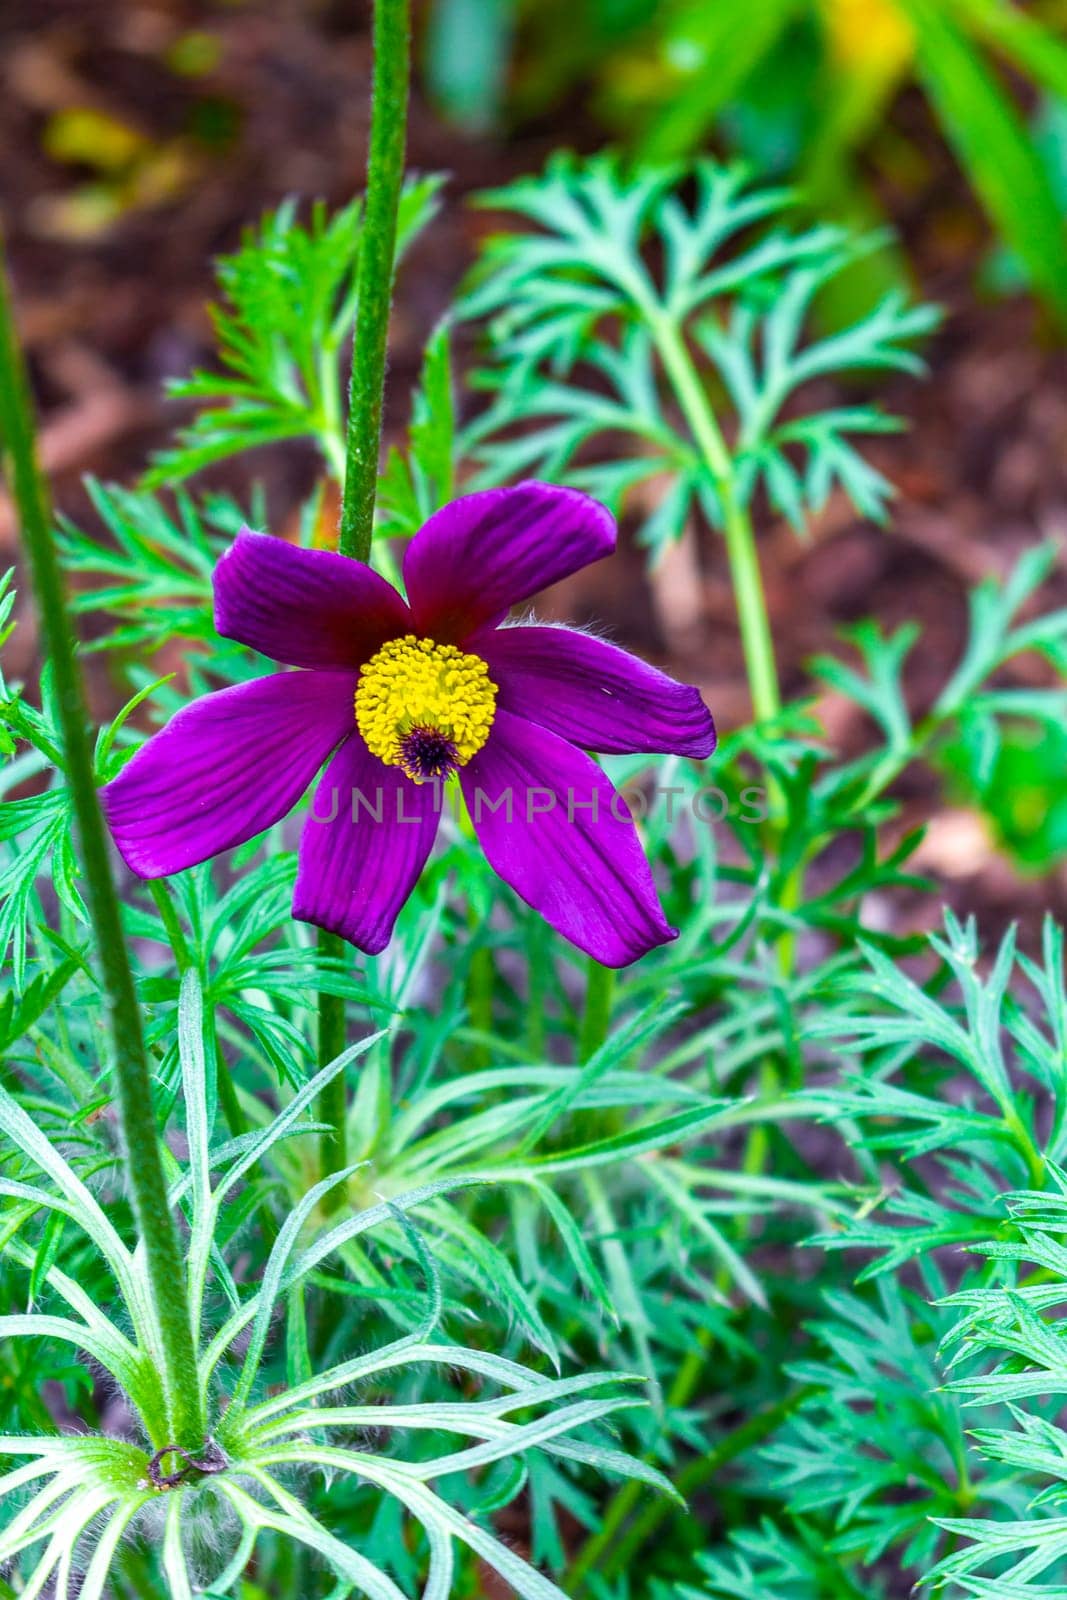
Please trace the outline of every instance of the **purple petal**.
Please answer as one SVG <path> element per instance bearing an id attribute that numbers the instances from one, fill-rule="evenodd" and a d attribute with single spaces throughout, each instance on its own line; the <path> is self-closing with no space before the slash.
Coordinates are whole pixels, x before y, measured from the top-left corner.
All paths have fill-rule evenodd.
<path id="1" fill-rule="evenodd" d="M 346 735 L 354 734 L 354 693 L 358 675 L 351 672 L 302 672 L 275 674 L 210 694 L 182 709 L 161 732 L 150 739 L 100 795 L 104 812 L 121 855 L 133 872 L 144 879 L 170 875 L 247 841 L 280 819 L 295 805 L 329 754 Z"/>
<path id="2" fill-rule="evenodd" d="M 677 936 L 663 916 L 650 870 L 626 805 L 593 760 L 549 731 L 505 711 L 499 711 L 485 748 L 460 771 L 461 784 L 474 827 L 493 870 L 565 938 L 606 966 L 621 967 Z"/>
<path id="3" fill-rule="evenodd" d="M 487 632 L 469 643 L 486 661 L 498 689 L 498 707 L 537 723 L 582 748 L 603 753 L 660 752 L 703 759 L 714 751 L 716 739 L 712 718 L 696 689 L 680 683 L 622 649 L 593 637 L 560 627 L 518 626 Z"/>
<path id="4" fill-rule="evenodd" d="M 344 744 L 320 781 L 302 837 L 293 906 L 293 916 L 339 934 L 367 953 L 376 954 L 388 944 L 398 913 L 414 887 L 432 847 L 439 822 L 440 793 L 437 784 L 415 784 L 400 769 L 380 762 L 358 735 Z"/>
<path id="5" fill-rule="evenodd" d="M 216 629 L 220 635 L 238 640 L 276 661 L 307 668 L 359 667 L 387 640 L 412 630 L 412 618 L 401 596 L 370 567 L 335 552 L 298 547 L 276 537 L 243 529 L 216 567 L 214 577 Z"/>
<path id="6" fill-rule="evenodd" d="M 477 627 L 504 619 L 509 608 L 581 568 L 611 553 L 615 545 L 615 523 L 607 509 L 579 491 L 530 481 L 513 488 L 483 491 L 458 499 L 433 515 L 410 542 L 404 561 L 404 579 L 420 633 L 436 639 L 459 643 Z"/>

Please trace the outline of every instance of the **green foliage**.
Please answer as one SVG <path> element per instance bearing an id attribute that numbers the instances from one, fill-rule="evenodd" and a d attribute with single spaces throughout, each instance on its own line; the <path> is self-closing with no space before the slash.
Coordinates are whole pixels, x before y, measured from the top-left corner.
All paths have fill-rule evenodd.
<path id="1" fill-rule="evenodd" d="M 215 639 L 211 609 L 211 573 L 220 555 L 245 520 L 232 500 L 208 496 L 200 509 L 185 491 L 176 493 L 174 514 L 152 492 L 127 490 L 88 479 L 86 490 L 111 544 L 84 533 L 66 519 L 61 526 L 60 547 L 67 570 L 91 584 L 75 593 L 73 604 L 78 613 L 106 609 L 114 620 L 106 633 L 88 646 L 95 649 L 152 651 L 176 635 L 209 642 Z M 257 524 L 264 519 L 261 512 L 250 519 Z"/>
<path id="2" fill-rule="evenodd" d="M 1043 968 L 1015 952 L 1014 935 L 1006 935 L 988 977 L 979 972 L 976 931 L 946 914 L 947 937 L 931 939 L 931 950 L 942 965 L 936 981 L 953 980 L 961 997 L 958 1015 L 877 951 L 869 951 L 870 974 L 842 978 L 843 989 L 859 1002 L 853 1014 L 828 1021 L 820 1032 L 849 1035 L 865 1064 L 864 1073 L 814 1097 L 855 1122 L 861 1148 L 872 1153 L 891 1148 L 907 1165 L 887 1206 L 888 1221 L 866 1218 L 834 1245 L 863 1243 L 879 1252 L 864 1276 L 880 1272 L 940 1246 L 958 1247 L 984 1238 L 990 1202 L 1024 1182 L 1041 1179 L 1047 1161 L 1062 1161 L 1067 1100 L 1064 1095 L 1064 984 L 1062 931 L 1049 922 L 1045 930 Z M 943 1093 L 952 1069 L 963 1070 L 966 1093 L 958 1100 Z M 1040 1000 L 1045 1022 L 1034 1022 L 1021 1001 L 1025 986 Z"/>
<path id="3" fill-rule="evenodd" d="M 1067 292 L 1056 264 L 1065 236 L 1065 216 L 1033 140 L 991 66 L 983 58 L 982 45 L 988 41 L 1009 63 L 1062 95 L 1067 89 L 1067 48 L 1062 39 L 1028 19 L 1013 27 L 1014 9 L 995 0 L 965 0 L 948 8 L 927 0 L 903 0 L 902 9 L 915 29 L 917 70 L 945 133 L 989 215 L 1023 264 L 1033 289 L 1064 324 L 1067 320 Z"/>
<path id="4" fill-rule="evenodd" d="M 967 634 L 942 686 L 916 711 L 905 683 L 921 637 L 863 621 L 811 664 L 814 679 L 863 713 L 864 747 L 841 750 L 810 699 L 723 734 L 714 766 L 641 754 L 604 763 L 633 804 L 676 939 L 608 982 L 492 875 L 464 820 L 445 815 L 438 846 L 381 956 L 336 955 L 289 916 L 299 815 L 226 856 L 151 886 L 124 883 L 122 926 L 131 959 L 211 1438 L 195 1459 L 169 1448 L 164 1374 L 118 1125 L 105 1005 L 79 890 L 79 852 L 49 671 L 36 689 L 1 680 L 0 984 L 0 1475 L 2 1596 L 462 1600 L 498 1580 L 529 1600 L 886 1600 L 925 1580 L 952 1599 L 1053 1595 L 1064 1569 L 1061 1309 L 1067 1298 L 1067 1001 L 1062 930 L 982 944 L 975 925 L 949 915 L 931 940 L 886 908 L 925 895 L 896 799 L 918 762 L 965 769 L 988 806 L 1012 749 L 1063 734 L 1067 615 L 1039 599 L 1055 553 L 1041 546 L 973 593 Z M 642 483 L 648 546 L 659 550 L 696 507 L 715 525 L 771 504 L 798 522 L 840 484 L 863 511 L 881 512 L 886 493 L 854 442 L 890 424 L 873 405 L 823 403 L 836 374 L 917 370 L 912 344 L 934 318 L 893 298 L 845 333 L 810 333 L 811 302 L 864 254 L 839 229 L 789 230 L 786 198 L 709 164 L 681 191 L 679 174 L 563 160 L 506 195 L 541 231 L 499 238 L 463 309 L 492 321 L 497 356 L 488 415 L 459 434 L 446 322 L 431 335 L 404 445 L 389 455 L 381 485 L 376 563 L 395 574 L 397 549 L 461 481 L 464 449 L 480 457 L 482 481 L 559 472 L 617 500 Z M 210 572 L 245 517 L 230 498 L 90 485 L 100 536 L 64 523 L 59 538 L 81 615 L 134 696 L 96 741 L 96 781 L 112 777 L 155 723 L 201 694 L 265 671 L 262 657 L 213 635 Z M 250 450 L 286 422 L 317 431 L 311 360 L 348 318 L 357 212 L 300 227 L 284 208 L 226 269 L 221 383 L 174 459 L 192 469 L 201 445 Z M 323 1095 L 344 1085 L 346 1170 L 322 1176 Z M 323 1063 L 316 1017 L 323 994 L 340 1000 L 347 1049 Z M 1019 688 L 1019 663 L 1036 652 L 1055 682 Z M 319 533 L 320 491 L 304 509 L 303 541 Z M 0 590 L 0 641 L 11 632 L 8 579 Z"/>
<path id="5" fill-rule="evenodd" d="M 361 202 L 355 201 L 331 217 L 321 203 L 313 207 L 307 227 L 297 223 L 295 203 L 287 202 L 247 235 L 240 251 L 220 261 L 218 271 L 223 302 L 211 312 L 222 372 L 200 372 L 171 386 L 173 396 L 202 404 L 193 423 L 180 433 L 177 445 L 158 456 L 146 481 L 150 487 L 173 483 L 246 449 L 296 438 L 314 439 L 334 477 L 343 471 L 344 451 L 341 358 L 358 310 L 355 284 L 361 231 Z M 435 215 L 439 178 L 413 180 L 404 192 L 398 226 L 398 254 L 402 252 Z"/>
<path id="6" fill-rule="evenodd" d="M 687 206 L 676 191 L 680 169 L 628 170 L 606 157 L 584 162 L 559 155 L 541 178 L 523 180 L 484 197 L 484 203 L 529 218 L 539 231 L 501 234 L 489 241 L 480 272 L 461 309 L 468 318 L 487 318 L 493 365 L 480 378 L 494 398 L 466 435 L 467 449 L 485 466 L 479 482 L 498 482 L 522 473 L 565 478 L 617 507 L 637 485 L 668 476 L 669 487 L 643 521 L 641 538 L 655 553 L 677 537 L 698 507 L 716 527 L 723 524 L 726 497 L 744 509 L 760 492 L 799 529 L 839 485 L 863 514 L 881 518 L 891 487 L 860 455 L 853 440 L 897 426 L 872 404 L 811 409 L 811 386 L 828 374 L 922 370 L 910 345 L 938 321 L 932 307 L 910 307 L 892 292 L 868 316 L 840 333 L 817 339 L 806 332 L 812 301 L 871 248 L 832 226 L 792 232 L 778 221 L 793 199 L 784 189 L 753 188 L 744 169 L 697 164 L 694 200 Z M 706 390 L 732 441 L 723 461 L 709 459 L 693 429 L 693 390 Z M 650 247 L 662 264 L 649 266 Z"/>
<path id="7" fill-rule="evenodd" d="M 995 838 L 1023 870 L 1045 874 L 1067 858 L 1067 799 L 1061 779 L 1067 762 L 1067 734 L 1051 720 L 1043 725 L 1002 725 L 993 756 L 962 738 L 945 745 L 938 761 L 948 775 L 952 789 L 965 801 L 977 805 L 990 821 Z"/>
<path id="8" fill-rule="evenodd" d="M 708 1596 L 756 1596 L 787 1600 L 867 1593 L 888 1552 L 913 1581 L 927 1577 L 951 1595 L 1053 1593 L 1022 1582 L 1060 1571 L 1062 1527 L 1053 1491 L 1034 1497 L 1056 1461 L 1055 1363 L 1062 1339 L 1041 1317 L 1063 1301 L 1063 1251 L 1046 1226 L 1053 1217 L 1062 1230 L 1067 1183 L 1061 1170 L 1067 1005 L 1062 931 L 1047 924 L 1042 966 L 1017 953 L 1009 935 L 987 976 L 979 970 L 975 932 L 946 917 L 946 936 L 929 942 L 939 967 L 922 986 L 881 953 L 868 951 L 869 971 L 846 974 L 838 984 L 853 1003 L 851 1013 L 816 1024 L 815 1033 L 853 1036 L 858 1070 L 804 1097 L 846 1134 L 860 1165 L 880 1188 L 820 1242 L 825 1247 L 869 1254 L 854 1291 L 827 1293 L 823 1315 L 809 1326 L 814 1355 L 789 1364 L 788 1375 L 800 1388 L 801 1404 L 749 1469 L 779 1507 L 758 1532 L 743 1526 L 725 1551 L 704 1562 Z M 1013 1410 L 1014 1430 L 976 1429 L 969 1408 L 1025 1400 L 1032 1411 Z M 968 1271 L 959 1290 L 947 1295 L 938 1260 L 958 1276 L 961 1246 L 988 1262 L 988 1271 Z M 996 1375 L 952 1377 L 952 1367 L 1000 1355 Z M 1021 1288 L 1011 1286 L 1014 1262 L 1034 1263 L 1048 1271 Z M 920 1294 L 902 1271 L 913 1260 L 921 1266 Z M 1018 1178 L 1043 1184 L 1039 1193 L 1013 1194 Z M 1001 1557 L 1033 1551 L 1007 1570 Z M 994 1242 L 986 1242 L 999 1213 L 1004 1219 Z"/>
<path id="9" fill-rule="evenodd" d="M 389 453 L 379 490 L 380 536 L 385 539 L 409 538 L 433 512 L 450 500 L 454 494 L 455 416 L 448 324 L 444 321 L 434 330 L 427 344 L 420 381 L 414 395 L 406 452 L 394 447 Z"/>
<path id="10" fill-rule="evenodd" d="M 1006 1196 L 1007 1224 L 999 1238 L 971 1248 L 987 1259 L 997 1275 L 993 1282 L 964 1288 L 944 1301 L 964 1314 L 948 1336 L 956 1368 L 965 1365 L 967 1376 L 954 1378 L 949 1387 L 968 1406 L 995 1407 L 996 1425 L 971 1430 L 977 1453 L 994 1470 L 1010 1472 L 1019 1482 L 1021 1505 L 1013 1506 L 1017 1516 L 946 1521 L 945 1529 L 962 1547 L 946 1555 L 930 1577 L 939 1584 L 955 1583 L 964 1594 L 1035 1598 L 1054 1593 L 1067 1555 L 1067 1531 L 1061 1511 L 1067 1467 L 1067 1435 L 1061 1425 L 1061 1399 L 1067 1378 L 1067 1355 L 1059 1312 L 1067 1286 L 1063 1245 L 1067 1183 L 1062 1169 L 1051 1167 L 1049 1192 L 1023 1192 Z"/>
<path id="11" fill-rule="evenodd" d="M 795 181 L 817 214 L 870 223 L 880 217 L 879 189 L 869 170 L 899 184 L 902 142 L 913 137 L 910 125 L 886 127 L 895 100 L 914 83 L 920 89 L 975 195 L 1036 293 L 1062 325 L 1067 319 L 1067 297 L 1061 268 L 1065 221 L 1062 197 L 1017 102 L 1036 93 L 1067 98 L 1067 50 L 1056 5 L 1023 9 L 1004 0 L 767 0 L 754 7 L 741 0 L 674 0 L 607 6 L 589 0 L 577 9 L 553 0 L 530 11 L 513 0 L 438 0 L 429 71 L 445 108 L 462 120 L 472 105 L 486 118 L 499 98 L 510 49 L 519 48 L 524 58 L 504 113 L 543 120 L 567 97 L 581 91 L 605 127 L 633 159 L 646 162 L 691 158 L 718 140 L 768 173 Z M 494 42 L 492 54 L 463 53 L 463 95 L 457 100 L 444 54 L 450 16 L 463 10 L 467 29 Z M 870 278 L 900 282 L 907 265 L 888 249 Z"/>
<path id="12" fill-rule="evenodd" d="M 124 1306 L 117 1322 L 96 1306 L 77 1283 L 46 1261 L 37 1286 L 67 1308 L 63 1315 L 34 1310 L 0 1318 L 0 1338 L 59 1340 L 91 1354 L 127 1395 L 147 1438 L 144 1448 L 96 1435 L 79 1439 L 7 1437 L 0 1450 L 16 1461 L 3 1488 L 12 1493 L 43 1479 L 0 1539 L 2 1559 L 46 1542 L 30 1581 L 40 1587 L 51 1575 L 66 1594 L 78 1545 L 85 1578 L 80 1593 L 101 1594 L 115 1542 L 155 1499 L 165 1496 L 164 1574 L 171 1594 L 191 1593 L 183 1529 L 189 1520 L 236 1521 L 231 1562 L 213 1586 L 224 1594 L 244 1567 L 257 1535 L 271 1529 L 314 1551 L 371 1597 L 400 1593 L 378 1563 L 339 1539 L 284 1486 L 292 1467 L 350 1474 L 396 1500 L 424 1529 L 429 1559 L 426 1593 L 450 1593 L 455 1538 L 504 1575 L 517 1593 L 541 1600 L 558 1593 L 473 1519 L 426 1486 L 431 1480 L 513 1459 L 519 1470 L 505 1476 L 507 1500 L 523 1487 L 522 1453 L 540 1447 L 570 1463 L 629 1473 L 666 1488 L 658 1474 L 603 1444 L 572 1437 L 637 1400 L 595 1397 L 607 1380 L 597 1373 L 550 1380 L 498 1356 L 451 1344 L 437 1333 L 444 1307 L 437 1268 L 407 1213 L 479 1180 L 472 1174 L 443 1176 L 308 1232 L 324 1194 L 356 1173 L 360 1163 L 304 1191 L 275 1236 L 260 1279 L 243 1293 L 224 1260 L 236 1192 L 288 1140 L 309 1133 L 307 1111 L 330 1078 L 383 1042 L 381 1034 L 361 1041 L 303 1085 L 278 1114 L 235 1138 L 217 1140 L 218 1074 L 199 979 L 190 969 L 183 980 L 177 1028 L 188 1159 L 183 1168 L 172 1162 L 171 1196 L 189 1224 L 188 1289 L 214 1425 L 212 1449 L 226 1471 L 188 1467 L 171 1488 L 155 1481 L 148 1453 L 163 1448 L 161 1379 L 154 1365 L 151 1311 L 131 1253 L 82 1179 L 6 1093 L 0 1090 L 0 1127 L 20 1158 L 0 1187 L 20 1220 L 17 1235 L 7 1228 L 7 1246 L 21 1266 L 33 1265 L 31 1222 L 40 1214 L 65 1216 L 93 1242 Z M 332 1259 L 360 1266 L 371 1229 L 384 1229 L 425 1278 L 425 1293 L 400 1338 L 314 1371 L 303 1341 L 272 1353 L 269 1339 L 275 1301 L 288 1295 L 290 1319 L 304 1315 L 293 1295 Z M 389 1415 L 368 1395 L 380 1373 L 396 1373 L 395 1384 L 411 1369 L 463 1372 L 502 1388 L 499 1400 L 412 1400 Z M 373 1426 L 416 1429 L 419 1459 L 398 1459 L 346 1443 L 348 1433 Z M 290 1365 L 281 1399 L 263 1376 L 280 1357 Z M 330 1398 L 358 1383 L 367 1399 L 347 1406 Z M 460 1449 L 443 1445 L 447 1434 L 476 1441 Z"/>
<path id="13" fill-rule="evenodd" d="M 945 763 L 964 767 L 969 788 L 1013 843 L 1022 859 L 1037 864 L 1052 862 L 1062 849 L 1063 805 L 1061 766 L 1043 771 L 1040 754 L 1046 750 L 1054 759 L 1067 705 L 1062 689 L 1017 690 L 981 688 L 982 677 L 999 671 L 1020 648 L 1036 650 L 1049 663 L 1059 681 L 1067 670 L 1067 613 L 1060 609 L 1018 627 L 1012 626 L 1015 614 L 1044 580 L 1056 556 L 1053 547 L 1031 551 L 1003 588 L 991 579 L 974 592 L 971 607 L 971 641 L 966 655 L 932 715 L 946 707 L 958 717 L 959 736 L 944 752 Z"/>

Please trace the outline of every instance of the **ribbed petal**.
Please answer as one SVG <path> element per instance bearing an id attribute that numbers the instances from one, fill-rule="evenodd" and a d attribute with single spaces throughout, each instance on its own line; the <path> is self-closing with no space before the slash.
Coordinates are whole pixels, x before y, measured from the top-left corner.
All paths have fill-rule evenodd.
<path id="1" fill-rule="evenodd" d="M 387 640 L 412 630 L 412 618 L 401 596 L 369 566 L 333 552 L 296 547 L 282 539 L 244 529 L 216 566 L 214 580 L 216 628 L 220 635 L 238 640 L 276 661 L 306 668 L 359 667 Z"/>
<path id="2" fill-rule="evenodd" d="M 133 872 L 146 879 L 170 875 L 247 841 L 280 819 L 298 801 L 329 754 L 346 735 L 354 734 L 354 693 L 358 675 L 351 672 L 278 673 L 208 695 L 183 708 L 162 731 L 149 740 L 101 794 L 105 814 L 120 853 Z"/>
<path id="3" fill-rule="evenodd" d="M 495 872 L 564 937 L 606 966 L 621 968 L 677 935 L 663 916 L 650 870 L 627 807 L 595 763 L 558 736 L 504 710 L 495 719 L 488 743 L 460 773 L 463 791 L 477 835 Z"/>
<path id="4" fill-rule="evenodd" d="M 585 749 L 603 753 L 659 752 L 702 759 L 711 754 L 717 742 L 712 718 L 696 689 L 680 683 L 616 646 L 564 627 L 516 626 L 483 633 L 469 644 L 487 663 L 498 690 L 498 707 L 530 720 Z"/>
<path id="5" fill-rule="evenodd" d="M 404 561 L 404 578 L 411 606 L 420 632 L 438 640 L 459 642 L 481 625 L 502 620 L 511 606 L 523 602 L 545 587 L 612 552 L 615 544 L 615 521 L 605 507 L 578 491 L 530 481 L 513 488 L 483 491 L 458 499 L 433 515 L 410 542 Z"/>
<path id="6" fill-rule="evenodd" d="M 439 790 L 435 784 L 416 785 L 399 769 L 380 762 L 358 735 L 344 744 L 320 781 L 302 837 L 293 906 L 293 916 L 338 934 L 369 954 L 379 953 L 389 942 L 397 916 L 416 883 L 432 847 L 439 822 Z"/>

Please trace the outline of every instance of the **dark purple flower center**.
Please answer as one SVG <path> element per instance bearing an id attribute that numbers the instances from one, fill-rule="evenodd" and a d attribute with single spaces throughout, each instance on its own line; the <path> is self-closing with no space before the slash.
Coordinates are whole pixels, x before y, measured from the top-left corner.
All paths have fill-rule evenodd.
<path id="1" fill-rule="evenodd" d="M 440 729 L 429 726 L 414 726 L 399 739 L 400 765 L 415 781 L 449 777 L 459 766 L 456 743 Z"/>

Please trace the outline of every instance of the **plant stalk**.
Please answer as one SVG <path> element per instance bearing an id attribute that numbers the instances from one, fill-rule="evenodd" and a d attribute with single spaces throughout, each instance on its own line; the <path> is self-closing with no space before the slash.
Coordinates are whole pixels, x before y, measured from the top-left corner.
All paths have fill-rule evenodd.
<path id="1" fill-rule="evenodd" d="M 737 503 L 733 482 L 733 462 L 683 338 L 675 322 L 660 314 L 653 320 L 653 332 L 658 351 L 695 440 L 707 464 L 722 507 L 724 535 L 754 713 L 757 721 L 771 720 L 779 714 L 781 705 L 777 671 L 753 527 L 747 511 Z"/>
<path id="2" fill-rule="evenodd" d="M 374 11 L 374 58 L 371 119 L 366 191 L 357 280 L 358 309 L 354 341 L 347 428 L 345 474 L 339 541 L 340 552 L 365 562 L 369 558 L 376 498 L 389 318 L 392 293 L 398 209 L 404 173 L 409 75 L 409 0 L 376 0 Z"/>
<path id="3" fill-rule="evenodd" d="M 347 1098 L 345 1072 L 339 1072 L 318 1098 L 317 1119 L 328 1126 L 320 1136 L 320 1170 L 323 1178 L 347 1166 Z M 347 1041 L 344 997 L 320 991 L 318 1006 L 318 1064 L 321 1070 L 343 1052 Z M 318 944 L 320 955 L 340 964 L 344 955 L 344 943 L 338 935 L 319 929 Z M 327 1211 L 339 1208 L 344 1197 L 344 1186 L 339 1184 L 327 1194 L 323 1201 L 323 1209 Z"/>
<path id="4" fill-rule="evenodd" d="M 345 446 L 344 477 L 338 546 L 341 553 L 364 562 L 370 560 L 380 453 L 382 413 L 398 213 L 404 174 L 409 76 L 410 0 L 375 0 L 373 29 L 374 59 L 366 188 L 357 280 L 357 308 Z M 343 1073 L 324 1091 L 318 1106 L 319 1119 L 329 1125 L 320 1146 L 323 1177 L 346 1165 L 347 1099 Z M 319 992 L 318 1057 L 320 1068 L 335 1058 L 345 1047 L 345 1014 L 343 998 Z M 345 948 L 338 936 L 320 930 L 317 943 L 321 955 L 340 964 Z M 332 1189 L 327 1204 L 340 1205 L 344 1190 Z"/>
<path id="5" fill-rule="evenodd" d="M 578 1044 L 578 1057 L 581 1062 L 587 1062 L 605 1042 L 609 1031 L 611 1011 L 615 988 L 615 970 L 604 966 L 593 957 L 589 957 L 587 965 L 587 981 L 584 1012 L 582 1016 Z"/>
<path id="6" fill-rule="evenodd" d="M 204 1421 L 182 1256 L 167 1197 L 140 1013 L 109 858 L 107 837 L 98 801 L 81 674 L 69 621 L 71 613 L 52 535 L 50 513 L 37 462 L 29 387 L 16 336 L 3 250 L 0 241 L 0 432 L 30 568 L 43 638 L 52 665 L 66 770 L 80 839 L 87 895 L 111 1037 L 114 1078 L 135 1215 L 144 1242 L 149 1283 L 160 1335 L 163 1376 L 172 1442 L 198 1452 L 204 1443 Z"/>
<path id="7" fill-rule="evenodd" d="M 478 1033 L 487 1036 L 492 1033 L 493 1020 L 494 969 L 492 951 L 488 945 L 480 945 L 471 954 L 467 980 L 467 1007 L 470 1024 Z M 468 1057 L 471 1070 L 482 1070 L 491 1064 L 490 1046 L 484 1041 L 472 1046 Z M 474 933 L 478 921 L 476 913 L 472 907 L 468 919 Z"/>

